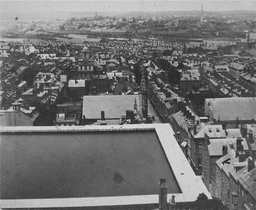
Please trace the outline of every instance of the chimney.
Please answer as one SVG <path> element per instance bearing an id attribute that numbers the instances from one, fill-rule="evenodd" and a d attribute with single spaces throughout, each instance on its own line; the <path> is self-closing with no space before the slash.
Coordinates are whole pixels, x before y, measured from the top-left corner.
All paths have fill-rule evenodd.
<path id="1" fill-rule="evenodd" d="M 241 88 L 241 96 L 245 96 L 245 89 L 243 88 Z"/>
<path id="2" fill-rule="evenodd" d="M 176 136 L 177 141 L 179 142 L 180 138 L 180 133 L 181 132 L 177 131 Z"/>
<path id="3" fill-rule="evenodd" d="M 222 150 L 222 156 L 224 156 L 228 153 L 228 149 L 227 145 L 223 145 Z"/>
<path id="4" fill-rule="evenodd" d="M 167 90 L 165 94 L 167 98 L 170 98 L 172 95 L 171 91 L 169 90 Z"/>
<path id="5" fill-rule="evenodd" d="M 253 67 L 250 68 L 251 77 L 254 77 L 254 71 L 255 71 Z"/>
<path id="6" fill-rule="evenodd" d="M 101 121 L 100 125 L 107 125 L 106 121 L 104 120 L 106 120 L 105 117 L 105 112 L 103 111 L 101 111 Z"/>
<path id="7" fill-rule="evenodd" d="M 243 138 L 239 137 L 236 139 L 236 146 L 238 151 L 242 151 L 243 150 L 242 139 Z"/>
<path id="8" fill-rule="evenodd" d="M 255 168 L 255 162 L 253 158 L 252 157 L 248 157 L 248 172 L 249 172 L 253 169 Z"/>
<path id="9" fill-rule="evenodd" d="M 226 123 L 223 123 L 222 126 L 223 130 L 226 130 Z"/>
<path id="10" fill-rule="evenodd" d="M 175 195 L 172 195 L 172 200 L 171 198 L 169 203 L 171 206 L 171 210 L 173 206 L 174 209 L 175 207 L 176 209 L 175 205 L 176 207 Z"/>
<path id="11" fill-rule="evenodd" d="M 194 125 L 194 136 L 197 132 L 197 125 Z"/>
<path id="12" fill-rule="evenodd" d="M 13 110 L 18 111 L 20 111 L 21 105 L 21 103 L 12 103 Z"/>
<path id="13" fill-rule="evenodd" d="M 37 89 L 35 88 L 33 88 L 33 96 L 36 96 L 37 94 Z"/>
<path id="14" fill-rule="evenodd" d="M 236 128 L 239 128 L 239 118 L 237 116 L 236 121 Z"/>
<path id="15" fill-rule="evenodd" d="M 159 210 L 166 210 L 168 209 L 167 200 L 167 188 L 166 179 L 162 179 L 164 178 L 160 179 L 160 186 L 159 201 Z"/>
<path id="16" fill-rule="evenodd" d="M 103 111 L 101 111 L 101 120 L 105 120 L 105 112 Z"/>
<path id="17" fill-rule="evenodd" d="M 253 144 L 254 142 L 253 135 L 253 131 L 251 130 L 249 130 L 248 136 L 248 140 L 250 144 Z"/>
<path id="18" fill-rule="evenodd" d="M 243 151 L 241 151 L 238 153 L 239 157 L 239 162 L 244 162 L 246 159 L 246 153 Z M 242 147 L 243 147 L 243 146 L 242 145 Z"/>

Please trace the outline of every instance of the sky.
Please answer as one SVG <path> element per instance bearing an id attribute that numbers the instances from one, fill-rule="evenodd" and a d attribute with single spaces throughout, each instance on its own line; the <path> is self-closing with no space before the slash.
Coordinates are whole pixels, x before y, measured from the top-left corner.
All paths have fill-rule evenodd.
<path id="1" fill-rule="evenodd" d="M 93 11 L 103 12 L 104 11 L 118 11 L 122 12 L 133 11 L 173 11 L 200 10 L 202 5 L 205 11 L 214 11 L 237 10 L 256 10 L 256 0 L 215 0 L 217 1 L 209 0 L 200 1 L 194 0 L 128 0 L 110 1 L 104 0 L 100 1 L 88 0 L 80 1 L 82 0 L 61 0 L 57 1 L 51 0 L 32 0 L 34 1 L 28 0 L 27 1 L 21 0 L 7 0 L 0 0 L 0 10 L 1 14 L 6 13 L 26 12 L 31 11 L 35 12 L 52 11 L 67 11 L 71 12 Z"/>

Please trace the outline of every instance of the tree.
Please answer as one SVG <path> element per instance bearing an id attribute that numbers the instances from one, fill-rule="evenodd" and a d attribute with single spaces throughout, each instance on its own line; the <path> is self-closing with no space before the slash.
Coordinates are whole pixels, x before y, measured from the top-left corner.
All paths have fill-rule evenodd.
<path id="1" fill-rule="evenodd" d="M 209 200 L 207 196 L 203 193 L 199 194 L 199 195 L 197 199 L 193 204 L 193 205 L 192 209 L 197 210 L 227 210 L 229 209 L 225 206 L 223 204 L 220 199 L 213 199 Z"/>
<path id="2" fill-rule="evenodd" d="M 30 68 L 26 68 L 28 69 L 25 69 L 25 74 L 24 72 L 23 81 L 24 79 L 27 83 L 28 87 L 34 86 L 33 85 L 34 78 L 37 73 L 37 71 Z"/>
<path id="3" fill-rule="evenodd" d="M 141 81 L 142 73 L 141 75 L 140 64 L 138 61 L 134 66 L 134 72 L 135 80 L 138 86 L 139 84 L 140 86 Z"/>

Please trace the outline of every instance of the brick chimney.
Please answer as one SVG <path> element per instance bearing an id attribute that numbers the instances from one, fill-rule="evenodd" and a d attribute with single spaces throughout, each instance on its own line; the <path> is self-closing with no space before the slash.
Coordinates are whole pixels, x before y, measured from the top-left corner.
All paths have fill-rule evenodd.
<path id="1" fill-rule="evenodd" d="M 242 151 L 243 150 L 242 139 L 243 138 L 239 137 L 236 139 L 236 143 L 237 151 Z"/>
<path id="2" fill-rule="evenodd" d="M 239 162 L 244 162 L 246 159 L 246 153 L 243 151 L 239 151 L 238 155 L 239 157 Z"/>
<path id="3" fill-rule="evenodd" d="M 228 152 L 228 146 L 227 145 L 223 145 L 222 150 L 222 156 L 225 156 Z"/>
<path id="4" fill-rule="evenodd" d="M 162 179 L 164 178 L 160 179 L 160 185 L 159 200 L 159 210 L 168 210 L 167 199 L 167 188 L 166 179 Z"/>
<path id="5" fill-rule="evenodd" d="M 101 111 L 101 120 L 105 120 L 105 112 L 103 111 Z"/>
<path id="6" fill-rule="evenodd" d="M 21 105 L 21 103 L 12 103 L 13 110 L 18 111 L 20 111 Z"/>
<path id="7" fill-rule="evenodd" d="M 252 130 L 249 130 L 248 135 L 248 140 L 250 144 L 253 144 L 254 143 L 253 132 Z"/>
<path id="8" fill-rule="evenodd" d="M 247 128 L 245 124 L 242 124 L 240 128 L 242 137 L 246 137 L 247 133 Z"/>
<path id="9" fill-rule="evenodd" d="M 248 157 L 248 172 L 249 172 L 253 169 L 255 168 L 255 161 L 252 157 Z"/>
<path id="10" fill-rule="evenodd" d="M 101 121 L 100 125 L 107 125 L 105 117 L 105 112 L 103 111 L 101 111 Z"/>

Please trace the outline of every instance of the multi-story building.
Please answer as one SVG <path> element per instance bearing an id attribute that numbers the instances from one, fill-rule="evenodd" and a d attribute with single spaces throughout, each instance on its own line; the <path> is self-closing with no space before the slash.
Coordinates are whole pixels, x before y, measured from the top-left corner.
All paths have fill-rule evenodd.
<path id="1" fill-rule="evenodd" d="M 204 141 L 203 146 L 203 152 L 202 173 L 202 179 L 211 194 L 213 194 L 212 185 L 212 180 L 216 181 L 216 171 L 212 169 L 215 167 L 215 162 L 223 156 L 225 156 L 231 150 L 238 147 L 236 146 L 242 143 L 244 150 L 248 151 L 248 146 L 246 140 L 241 138 L 229 138 L 213 139 L 209 139 L 206 135 L 206 141 Z"/>
<path id="2" fill-rule="evenodd" d="M 200 85 L 200 75 L 198 71 L 199 70 L 189 70 L 186 72 L 180 73 L 180 91 L 182 91 L 184 93 L 192 91 L 192 90 L 199 89 Z"/>
<path id="3" fill-rule="evenodd" d="M 159 77 L 156 82 L 152 81 L 149 82 L 148 89 L 149 98 L 160 117 L 166 122 L 168 121 L 168 116 L 178 111 L 179 107 L 179 105 L 178 105 L 181 101 L 181 100 L 178 95 L 171 91 L 167 84 L 163 82 Z"/>
<path id="4" fill-rule="evenodd" d="M 235 62 L 229 64 L 229 70 L 231 75 L 237 80 L 241 79 L 240 78 L 241 73 L 242 74 L 244 69 L 244 65 L 237 63 L 233 63 Z"/>
<path id="5" fill-rule="evenodd" d="M 0 130 L 1 140 L 1 168 L 9 173 L 1 173 L 1 208 L 65 208 L 116 209 L 154 209 L 159 207 L 159 177 L 165 184 L 165 199 L 160 200 L 166 205 L 175 198 L 175 203 L 190 203 L 196 201 L 199 195 L 204 193 L 208 199 L 212 198 L 200 178 L 194 174 L 174 137 L 174 133 L 168 124 L 139 124 L 134 125 L 113 125 L 72 127 L 74 126 L 18 127 L 6 127 Z M 160 208 L 166 210 L 169 208 Z"/>

